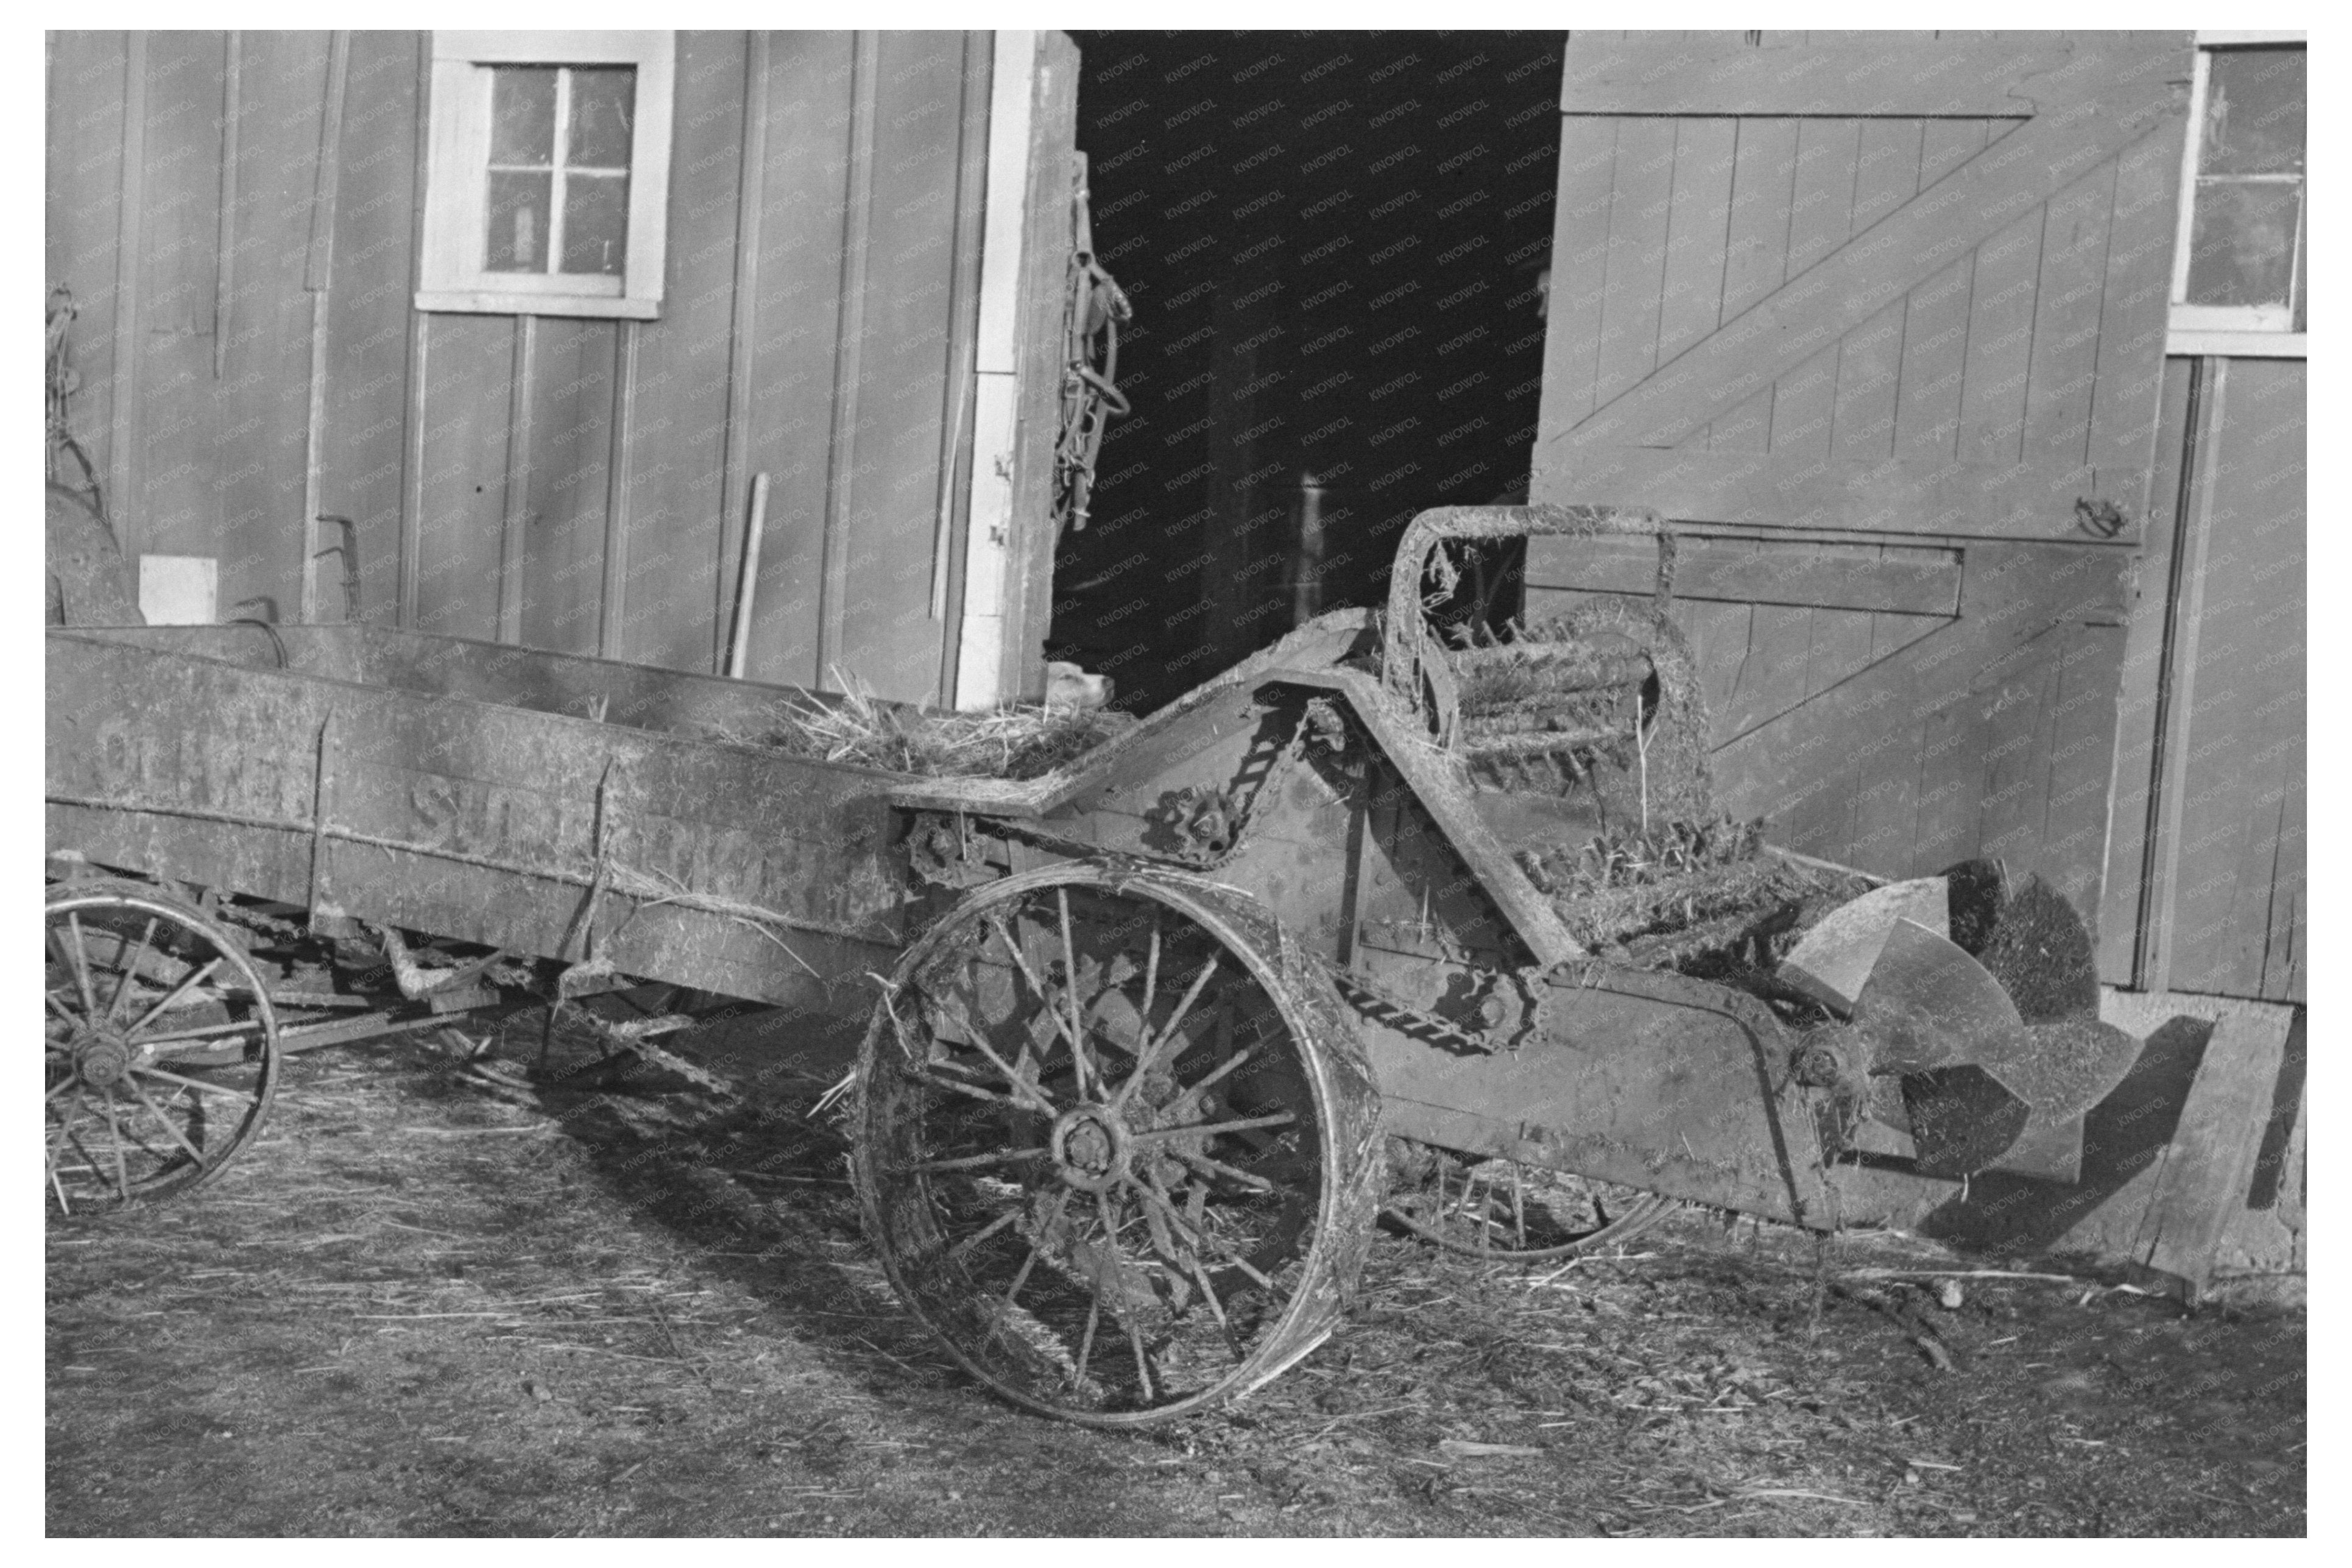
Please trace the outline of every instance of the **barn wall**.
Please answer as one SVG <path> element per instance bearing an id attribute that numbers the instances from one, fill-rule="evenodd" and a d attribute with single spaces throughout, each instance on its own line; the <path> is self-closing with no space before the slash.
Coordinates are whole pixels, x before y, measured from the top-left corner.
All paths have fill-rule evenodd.
<path id="1" fill-rule="evenodd" d="M 219 556 L 222 614 L 300 615 L 309 485 L 318 510 L 356 521 L 364 618 L 682 668 L 713 668 L 723 653 L 753 475 L 772 479 L 747 673 L 760 679 L 835 686 L 835 668 L 898 699 L 936 698 L 957 607 L 934 618 L 934 551 L 961 538 L 958 405 L 950 396 L 950 343 L 968 335 L 979 263 L 973 174 L 986 133 L 987 35 L 691 32 L 679 34 L 665 296 L 659 320 L 641 322 L 417 312 L 413 307 L 423 150 L 425 33 L 53 33 L 51 37 L 47 267 L 79 300 L 74 424 L 100 466 L 127 550 Z M 319 572 L 319 614 L 341 615 L 340 567 Z"/>
<path id="2" fill-rule="evenodd" d="M 2133 531 L 2090 527 L 2076 500 L 2114 500 L 2136 524 L 2148 506 L 2181 130 L 2187 34 L 1892 35 L 1575 34 L 1568 58 L 1543 406 L 1531 495 L 1540 501 L 1650 505 L 1672 520 L 1707 570 L 1683 574 L 1676 612 L 1706 685 L 1718 802 L 1794 847 L 1889 875 L 1927 874 L 1979 854 L 2045 876 L 2089 916 L 2099 910 Z M 1528 612 L 1554 614 L 1589 593 L 1640 591 L 1606 548 L 1548 540 L 1529 548 Z"/>

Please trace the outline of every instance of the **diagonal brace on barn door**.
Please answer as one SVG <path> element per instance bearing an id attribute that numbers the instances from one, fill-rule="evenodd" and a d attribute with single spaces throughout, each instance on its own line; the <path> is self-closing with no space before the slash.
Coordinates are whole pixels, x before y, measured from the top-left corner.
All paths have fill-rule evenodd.
<path id="1" fill-rule="evenodd" d="M 1959 256 L 2151 134 L 2178 134 L 2184 112 L 2188 36 L 2142 34 L 2086 48 L 2040 81 L 2039 107 L 2025 123 L 1956 169 L 1565 431 L 1546 432 L 1544 446 L 1579 451 L 1598 447 L 1671 447 L 1777 380 L 1927 280 Z"/>

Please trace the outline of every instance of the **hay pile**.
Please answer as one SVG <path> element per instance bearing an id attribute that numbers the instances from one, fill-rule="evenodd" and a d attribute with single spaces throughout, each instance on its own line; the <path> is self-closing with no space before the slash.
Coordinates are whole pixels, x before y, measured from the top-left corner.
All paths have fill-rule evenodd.
<path id="1" fill-rule="evenodd" d="M 787 700 L 776 709 L 774 729 L 752 738 L 754 742 L 803 757 L 919 775 L 1033 780 L 1063 768 L 1138 721 L 1130 715 L 1108 710 L 1017 706 L 982 712 L 936 711 L 883 700 L 853 683 L 849 690 L 832 700 Z"/>
<path id="2" fill-rule="evenodd" d="M 1726 816 L 1700 822 L 1671 821 L 1645 835 L 1629 826 L 1599 835 L 1584 844 L 1539 845 L 1519 850 L 1519 864 L 1548 896 L 1577 941 L 1601 959 L 1643 968 L 1671 971 L 1738 987 L 1780 1003 L 1791 998 L 1770 974 L 1803 933 L 1831 910 L 1873 885 L 1861 876 L 1792 862 L 1764 849 L 1761 823 Z"/>

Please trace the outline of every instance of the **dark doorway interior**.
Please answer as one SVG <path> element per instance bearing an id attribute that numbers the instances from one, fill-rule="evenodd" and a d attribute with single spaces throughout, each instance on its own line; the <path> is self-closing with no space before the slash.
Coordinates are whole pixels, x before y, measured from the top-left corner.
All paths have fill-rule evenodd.
<path id="1" fill-rule="evenodd" d="M 1489 502 L 1526 480 L 1544 358 L 1536 280 L 1551 247 L 1564 33 L 1082 33 L 1078 144 L 1088 156 L 1097 251 L 1132 297 L 1136 320 L 1123 334 L 1118 376 L 1135 410 L 1108 429 L 1088 529 L 1061 541 L 1050 654 L 1117 677 L 1121 706 L 1148 711 L 1288 630 L 1303 608 L 1377 602 L 1398 532 L 1414 512 L 1433 505 Z M 1302 481 L 1320 483 L 1321 563 L 1302 595 L 1297 557 Z"/>

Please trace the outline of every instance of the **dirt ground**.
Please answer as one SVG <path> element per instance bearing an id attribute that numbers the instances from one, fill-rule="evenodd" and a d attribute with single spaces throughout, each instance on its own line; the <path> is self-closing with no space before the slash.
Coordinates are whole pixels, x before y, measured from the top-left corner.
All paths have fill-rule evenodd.
<path id="1" fill-rule="evenodd" d="M 1348 1326 L 1238 1411 L 1126 1434 L 1095 1432 L 1020 1414 L 973 1383 L 898 1309 L 861 1236 L 837 1131 L 803 1113 L 842 1068 L 841 1040 L 709 1036 L 683 1046 L 742 1087 L 735 1104 L 642 1068 L 620 1084 L 582 1071 L 584 1047 L 559 1037 L 543 1077 L 527 1082 L 540 1032 L 528 1017 L 507 1029 L 491 1075 L 418 1036 L 292 1061 L 269 1131 L 222 1181 L 177 1205 L 47 1228 L 47 1523 L 51 1535 L 1927 1535 L 2298 1536 L 2305 1531 L 2305 1331 L 2300 1310 L 2201 1310 L 2091 1277 L 2038 1279 L 1896 1237 L 1843 1237 L 1825 1257 L 1797 1233 L 1686 1210 L 1622 1258 L 1498 1267 L 1384 1236 Z"/>

